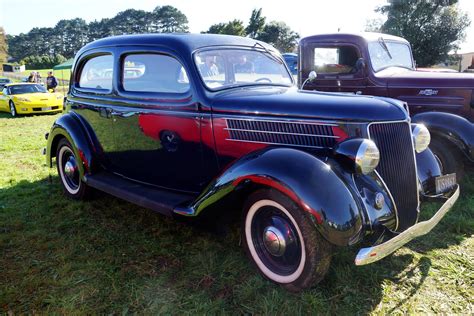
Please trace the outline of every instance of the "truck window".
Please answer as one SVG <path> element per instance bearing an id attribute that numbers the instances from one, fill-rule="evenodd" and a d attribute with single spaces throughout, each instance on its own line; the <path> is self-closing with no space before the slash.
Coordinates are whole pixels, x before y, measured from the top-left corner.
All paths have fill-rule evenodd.
<path id="1" fill-rule="evenodd" d="M 356 48 L 352 46 L 341 46 L 339 47 L 318 47 L 314 48 L 314 70 L 319 74 L 348 74 L 356 72 L 356 63 L 359 56 Z"/>

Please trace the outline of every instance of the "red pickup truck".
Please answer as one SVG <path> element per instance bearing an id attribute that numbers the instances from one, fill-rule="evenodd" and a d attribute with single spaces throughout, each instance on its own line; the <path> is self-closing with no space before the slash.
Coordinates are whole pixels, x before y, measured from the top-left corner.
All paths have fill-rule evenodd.
<path id="1" fill-rule="evenodd" d="M 380 33 L 369 33 L 351 34 L 337 33 L 310 36 L 302 39 L 299 45 L 298 84 L 301 89 L 349 93 L 390 97 L 405 101 L 409 107 L 413 122 L 424 123 L 430 131 L 432 136 L 430 148 L 438 159 L 445 173 L 455 172 L 460 176 L 463 172 L 464 163 L 474 161 L 474 75 L 461 73 L 417 71 L 409 42 L 402 38 Z"/>

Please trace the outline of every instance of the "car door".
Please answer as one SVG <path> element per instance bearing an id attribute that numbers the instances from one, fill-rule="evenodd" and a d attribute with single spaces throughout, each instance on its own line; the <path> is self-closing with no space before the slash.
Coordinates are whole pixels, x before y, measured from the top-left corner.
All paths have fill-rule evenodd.
<path id="1" fill-rule="evenodd" d="M 304 89 L 315 89 L 320 91 L 341 92 L 348 92 L 360 94 L 364 93 L 367 83 L 367 79 L 363 71 L 358 64 L 358 60 L 362 57 L 359 50 L 355 45 L 338 43 L 318 43 L 311 47 L 305 48 L 306 55 L 303 62 L 307 65 L 303 67 L 309 71 L 314 70 L 317 74 L 317 78 L 311 82 L 308 82 Z"/>
<path id="2" fill-rule="evenodd" d="M 8 111 L 8 91 L 7 87 L 4 87 L 1 92 L 0 95 L 0 111 Z"/>
<path id="3" fill-rule="evenodd" d="M 113 155 L 112 160 L 116 172 L 130 179 L 166 188 L 185 191 L 199 191 L 202 186 L 202 155 L 200 125 L 201 121 L 198 104 L 182 63 L 174 55 L 161 51 L 145 51 L 141 50 L 124 50 L 117 62 L 118 73 L 116 77 L 116 84 L 121 99 L 113 108 L 112 115 L 114 127 L 116 150 Z"/>

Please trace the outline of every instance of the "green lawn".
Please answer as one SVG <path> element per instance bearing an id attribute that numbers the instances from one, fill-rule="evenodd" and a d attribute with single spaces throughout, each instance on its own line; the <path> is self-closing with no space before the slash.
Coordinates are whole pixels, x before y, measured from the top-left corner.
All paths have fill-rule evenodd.
<path id="1" fill-rule="evenodd" d="M 88 202 L 71 201 L 62 195 L 55 170 L 47 168 L 40 150 L 45 144 L 44 135 L 58 115 L 31 116 L 12 119 L 6 114 L 0 114 L 0 313 L 111 314 L 131 313 L 202 314 L 339 314 L 343 315 L 366 314 L 446 313 L 474 314 L 474 172 L 468 172 L 462 185 L 462 195 L 455 207 L 430 234 L 410 243 L 391 256 L 375 264 L 359 267 L 352 265 L 355 250 L 340 249 L 334 257 L 332 268 L 324 281 L 315 288 L 298 294 L 292 294 L 263 279 L 250 264 L 239 245 L 238 225 L 231 226 L 229 234 L 223 237 L 202 228 L 170 220 L 152 212 L 109 196 L 98 197 Z M 423 209 L 425 218 L 433 213 L 437 204 Z"/>

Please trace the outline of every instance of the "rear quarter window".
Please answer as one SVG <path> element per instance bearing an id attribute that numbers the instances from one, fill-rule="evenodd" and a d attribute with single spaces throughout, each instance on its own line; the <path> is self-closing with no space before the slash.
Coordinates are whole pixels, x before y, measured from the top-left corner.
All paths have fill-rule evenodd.
<path id="1" fill-rule="evenodd" d="M 105 90 L 112 90 L 113 70 L 113 59 L 112 55 L 102 55 L 100 56 L 94 57 L 87 60 L 82 68 L 79 79 L 79 87 L 83 88 Z"/>

